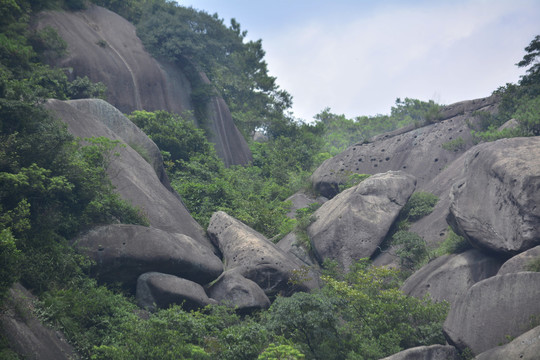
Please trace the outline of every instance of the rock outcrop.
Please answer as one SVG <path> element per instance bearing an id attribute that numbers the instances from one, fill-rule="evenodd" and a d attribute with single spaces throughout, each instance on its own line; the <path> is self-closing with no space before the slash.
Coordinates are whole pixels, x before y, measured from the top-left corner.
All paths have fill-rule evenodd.
<path id="1" fill-rule="evenodd" d="M 470 348 L 474 354 L 479 354 L 506 342 L 508 337 L 516 337 L 531 329 L 531 320 L 540 315 L 540 273 L 526 272 L 521 272 L 495 276 L 479 282 L 472 286 L 463 297 L 457 300 L 451 308 L 443 328 L 444 333 L 449 343 L 461 349 Z"/>
<path id="2" fill-rule="evenodd" d="M 315 188 L 324 196 L 331 198 L 337 194 L 339 185 L 345 183 L 349 174 L 375 174 L 393 170 L 400 170 L 413 175 L 417 178 L 419 187 L 430 181 L 447 166 L 473 145 L 469 124 L 474 121 L 473 112 L 479 110 L 492 111 L 496 105 L 497 97 L 486 98 L 454 104 L 444 108 L 441 112 L 441 116 L 444 121 L 418 128 L 410 128 L 402 129 L 394 133 L 386 133 L 366 143 L 355 144 L 336 156 L 325 161 L 313 174 L 311 178 Z M 452 141 L 456 142 L 454 147 L 448 146 Z"/>
<path id="3" fill-rule="evenodd" d="M 315 254 L 321 263 L 326 259 L 336 260 L 343 270 L 348 270 L 351 265 L 361 258 L 372 256 L 384 239 L 394 221 L 414 190 L 416 182 L 413 176 L 402 172 L 390 172 L 375 175 L 363 181 L 356 186 L 344 191 L 334 198 L 321 206 L 314 214 L 315 220 L 306 230 L 312 243 Z"/>
<path id="4" fill-rule="evenodd" d="M 499 271 L 498 271 L 497 275 L 502 275 L 506 274 L 526 271 L 530 271 L 529 269 L 531 262 L 540 260 L 540 245 L 519 254 L 511 258 L 503 264 Z"/>
<path id="5" fill-rule="evenodd" d="M 474 360 L 509 360 L 513 359 L 526 360 L 536 360 L 539 358 L 540 350 L 540 326 L 538 326 L 533 329 L 514 339 L 509 343 L 505 345 L 495 347 L 478 355 Z"/>
<path id="6" fill-rule="evenodd" d="M 421 298 L 428 292 L 435 301 L 447 301 L 451 304 L 453 304 L 464 295 L 471 286 L 480 281 L 490 277 L 496 275 L 501 265 L 502 261 L 485 255 L 479 251 L 473 249 L 460 254 L 448 255 L 442 256 L 432 261 L 417 271 L 405 281 L 401 289 L 405 294 Z"/>
<path id="7" fill-rule="evenodd" d="M 38 299 L 19 283 L 15 283 L 9 291 L 0 309 L 0 332 L 7 341 L 10 348 L 23 358 L 34 360 L 45 359 L 70 360 L 79 359 L 78 355 L 60 331 L 55 330 L 42 324 L 33 312 L 34 308 L 34 302 Z"/>
<path id="8" fill-rule="evenodd" d="M 265 309 L 270 306 L 270 301 L 262 289 L 254 282 L 241 275 L 237 269 L 233 269 L 225 272 L 209 287 L 207 291 L 211 298 L 216 300 L 221 304 L 235 307 L 239 313 L 250 313 L 255 310 Z"/>
<path id="9" fill-rule="evenodd" d="M 540 244 L 540 205 L 540 161 L 540 137 L 504 139 L 479 145 L 469 151 L 465 164 L 465 177 L 454 185 L 451 196 L 450 216 L 449 220 L 457 231 L 466 237 L 474 246 L 490 251 L 508 255 L 517 254 Z"/>
<path id="10" fill-rule="evenodd" d="M 150 272 L 141 275 L 137 281 L 136 297 L 138 305 L 142 308 L 154 311 L 160 308 L 167 308 L 173 304 L 180 305 L 186 310 L 192 310 L 201 308 L 211 304 L 218 304 L 215 300 L 209 298 L 205 292 L 202 286 L 194 282 L 171 275 L 155 272 Z"/>
<path id="11" fill-rule="evenodd" d="M 70 78 L 88 76 L 93 82 L 103 82 L 107 87 L 107 101 L 125 113 L 143 109 L 148 111 L 163 110 L 180 114 L 194 109 L 191 99 L 191 84 L 183 72 L 176 66 L 165 61 L 156 61 L 145 49 L 137 35 L 135 27 L 125 19 L 104 8 L 91 4 L 84 10 L 75 12 L 57 11 L 48 11 L 38 14 L 36 21 L 36 28 L 50 26 L 55 29 L 68 45 L 68 54 L 50 65 L 71 69 Z M 222 157 L 226 165 L 247 164 L 251 159 L 251 154 L 246 142 L 234 124 L 228 108 L 221 97 L 214 97 L 208 105 L 210 118 L 211 141 L 215 143 L 217 153 Z M 207 78 L 203 75 L 202 82 Z"/>
<path id="12" fill-rule="evenodd" d="M 80 111 L 69 103 L 57 100 L 49 100 L 45 106 L 68 125 L 68 131 L 75 136 L 83 138 L 104 136 L 112 140 L 117 140 L 126 145 L 125 149 L 119 146 L 116 150 L 119 156 L 113 158 L 107 170 L 112 183 L 121 197 L 142 210 L 147 217 L 151 226 L 172 233 L 185 234 L 211 249 L 215 248 L 206 237 L 203 228 L 195 221 L 177 195 L 168 190 L 160 181 L 153 167 L 109 128 L 105 124 L 107 120 L 100 120 L 94 115 Z"/>
<path id="13" fill-rule="evenodd" d="M 293 257 L 284 252 L 259 233 L 222 211 L 213 214 L 207 230 L 212 240 L 222 253 L 226 271 L 236 269 L 238 273 L 256 283 L 269 296 L 280 294 L 286 295 L 299 290 L 308 290 L 313 287 L 313 279 L 310 283 L 294 284 L 290 282 L 296 273 L 305 266 Z"/>
<path id="14" fill-rule="evenodd" d="M 380 360 L 457 360 L 461 359 L 458 352 L 456 348 L 452 346 L 436 345 L 430 346 L 424 346 L 408 349 L 400 352 L 391 356 L 384 358 Z"/>
<path id="15" fill-rule="evenodd" d="M 90 230 L 75 240 L 74 246 L 81 252 L 89 256 L 95 263 L 94 269 L 95 274 L 100 280 L 111 283 L 120 282 L 130 288 L 134 288 L 138 277 L 144 273 L 151 272 L 159 272 L 174 275 L 200 283 L 205 284 L 217 278 L 223 271 L 223 265 L 220 259 L 208 248 L 184 234 L 169 233 L 158 229 L 134 225 L 115 224 L 98 227 Z"/>

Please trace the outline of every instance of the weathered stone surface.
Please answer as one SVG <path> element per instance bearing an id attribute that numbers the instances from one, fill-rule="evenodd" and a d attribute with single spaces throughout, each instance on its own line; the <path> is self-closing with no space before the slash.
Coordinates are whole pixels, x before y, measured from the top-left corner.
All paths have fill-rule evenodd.
<path id="1" fill-rule="evenodd" d="M 435 345 L 430 346 L 424 346 L 408 349 L 400 352 L 391 356 L 381 359 L 382 360 L 459 360 L 460 358 L 458 350 L 454 346 Z"/>
<path id="2" fill-rule="evenodd" d="M 138 277 L 144 273 L 153 271 L 171 274 L 204 284 L 216 279 L 223 271 L 223 265 L 221 261 L 210 249 L 187 236 L 182 234 L 168 233 L 159 229 L 133 225 L 118 224 L 98 227 L 88 231 L 75 240 L 74 245 L 82 252 L 96 262 L 95 272 L 99 279 L 106 282 L 120 282 L 125 284 L 129 287 L 134 287 Z"/>
<path id="3" fill-rule="evenodd" d="M 390 172 L 375 175 L 363 181 L 353 188 L 347 189 L 331 200 L 322 205 L 314 214 L 316 220 L 308 227 L 307 231 L 312 243 L 315 254 L 321 262 L 327 259 L 337 260 L 343 270 L 348 270 L 350 266 L 360 258 L 369 257 L 377 250 L 400 211 L 414 191 L 416 182 L 413 176 L 402 172 Z"/>
<path id="4" fill-rule="evenodd" d="M 526 272 L 520 272 L 495 276 L 479 282 L 472 286 L 463 297 L 457 300 L 451 308 L 443 327 L 443 331 L 449 343 L 461 349 L 470 348 L 474 354 L 479 354 L 506 342 L 508 336 L 517 337 L 530 329 L 531 318 L 540 315 L 540 273 Z"/>
<path id="5" fill-rule="evenodd" d="M 322 197 L 316 197 L 309 195 L 302 191 L 300 191 L 287 198 L 286 201 L 291 201 L 291 206 L 290 210 L 287 215 L 288 217 L 292 218 L 296 218 L 296 210 L 306 208 L 313 204 L 322 204 L 329 199 Z"/>
<path id="6" fill-rule="evenodd" d="M 442 110 L 442 118 L 446 120 L 419 128 L 411 128 L 401 129 L 378 136 L 367 143 L 359 143 L 350 147 L 340 154 L 324 162 L 313 174 L 311 178 L 315 188 L 324 196 L 331 198 L 337 194 L 339 184 L 343 184 L 351 173 L 368 174 L 382 173 L 391 170 L 400 170 L 413 175 L 417 178 L 419 188 L 437 175 L 447 166 L 473 145 L 468 123 L 474 122 L 475 116 L 471 113 L 477 110 L 492 110 L 496 103 L 495 98 L 485 98 L 451 105 Z M 445 150 L 441 145 L 460 138 L 463 139 L 463 144 L 455 149 Z"/>
<path id="7" fill-rule="evenodd" d="M 162 61 L 155 60 L 144 48 L 136 33 L 135 27 L 122 17 L 104 8 L 90 4 L 86 10 L 74 12 L 60 11 L 48 11 L 40 13 L 35 20 L 38 28 L 50 26 L 57 30 L 60 36 L 67 42 L 69 52 L 66 56 L 54 61 L 52 65 L 72 69 L 71 78 L 87 76 L 94 82 L 103 82 L 107 87 L 107 100 L 124 113 L 143 109 L 148 111 L 163 110 L 180 114 L 193 109 L 191 98 L 191 84 L 178 66 Z M 237 164 L 247 164 L 251 159 L 251 154 L 245 140 L 232 121 L 229 110 L 221 97 L 215 97 L 209 104 L 210 125 L 212 132 L 211 140 L 215 145 L 218 155 L 222 157 L 226 165 Z M 207 81 L 206 77 L 202 75 L 202 80 Z"/>
<path id="8" fill-rule="evenodd" d="M 540 137 L 504 139 L 476 146 L 468 152 L 465 164 L 465 177 L 456 183 L 452 189 L 449 221 L 458 232 L 466 236 L 474 246 L 490 251 L 506 254 L 516 254 L 540 244 L 540 205 L 540 161 Z"/>
<path id="9" fill-rule="evenodd" d="M 211 298 L 216 300 L 222 304 L 235 307 L 240 313 L 249 313 L 255 310 L 268 308 L 270 305 L 270 301 L 262 289 L 254 282 L 241 275 L 236 269 L 224 272 L 208 289 L 208 293 Z"/>
<path id="10" fill-rule="evenodd" d="M 0 333 L 7 341 L 11 349 L 25 359 L 38 360 L 50 360 L 48 359 L 69 360 L 78 359 L 79 357 L 75 351 L 67 342 L 64 336 L 60 331 L 56 331 L 49 327 L 44 326 L 33 313 L 34 307 L 34 303 L 37 299 L 25 288 L 20 284 L 16 282 L 9 291 L 0 309 Z"/>
<path id="11" fill-rule="evenodd" d="M 136 297 L 138 305 L 153 312 L 159 308 L 167 308 L 174 304 L 182 305 L 185 310 L 191 310 L 201 308 L 210 304 L 218 304 L 215 300 L 209 298 L 205 292 L 202 286 L 194 282 L 171 275 L 157 272 L 143 273 L 138 279 L 137 284 Z"/>
<path id="12" fill-rule="evenodd" d="M 402 286 L 402 290 L 405 294 L 421 298 L 428 292 L 433 300 L 440 301 L 447 301 L 452 304 L 462 297 L 470 287 L 479 281 L 483 280 L 496 274 L 503 261 L 488 256 L 482 253 L 477 250 L 473 249 L 460 254 L 447 255 L 439 257 L 426 265 L 409 277 Z"/>
<path id="13" fill-rule="evenodd" d="M 503 264 L 498 273 L 498 275 L 502 275 L 510 273 L 513 273 L 525 271 L 529 271 L 528 267 L 531 261 L 540 259 L 540 245 L 535 247 L 517 255 L 511 258 Z"/>
<path id="14" fill-rule="evenodd" d="M 177 195 L 173 195 L 159 180 L 152 166 L 148 163 L 134 150 L 130 147 L 118 147 L 116 150 L 120 156 L 113 157 L 107 173 L 120 196 L 135 206 L 140 207 L 153 227 L 169 232 L 184 234 L 213 249 L 214 247 L 206 237 L 204 231 L 189 213 Z M 55 100 L 49 100 L 46 104 L 47 108 L 51 110 L 64 122 L 68 125 L 69 132 L 75 136 L 83 138 L 95 136 L 103 136 L 113 140 L 117 140 L 123 143 L 122 139 L 118 136 L 101 121 L 94 116 L 80 111 L 66 102 Z"/>
<path id="15" fill-rule="evenodd" d="M 299 269 L 305 267 L 298 260 L 284 252 L 259 233 L 222 211 L 219 211 L 213 214 L 207 231 L 212 240 L 221 251 L 226 270 L 236 269 L 243 276 L 253 281 L 262 288 L 269 297 L 279 293 L 288 294 L 300 290 L 307 290 L 314 287 L 314 284 L 307 283 L 292 285 L 289 281 Z"/>
<path id="16" fill-rule="evenodd" d="M 281 239 L 276 245 L 285 252 L 290 254 L 294 256 L 307 266 L 315 266 L 316 262 L 309 253 L 305 246 L 301 244 L 297 241 L 297 236 L 294 231 L 293 231 Z"/>
<path id="17" fill-rule="evenodd" d="M 474 360 L 510 360 L 514 359 L 525 360 L 538 360 L 540 356 L 540 326 L 539 326 L 531 330 L 516 338 L 506 345 L 495 347 L 478 355 Z"/>
<path id="18" fill-rule="evenodd" d="M 137 151 L 142 151 L 145 159 L 151 164 L 161 182 L 172 192 L 169 180 L 164 168 L 162 155 L 160 150 L 154 142 L 140 129 L 116 108 L 107 102 L 100 99 L 83 99 L 67 101 L 67 103 L 84 113 L 91 115 L 100 121 L 110 129 L 126 143 Z"/>

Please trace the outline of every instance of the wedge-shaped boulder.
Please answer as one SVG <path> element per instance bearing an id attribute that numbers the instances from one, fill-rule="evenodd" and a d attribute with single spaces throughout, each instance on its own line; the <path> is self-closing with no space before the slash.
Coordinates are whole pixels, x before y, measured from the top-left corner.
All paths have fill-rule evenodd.
<path id="1" fill-rule="evenodd" d="M 504 139 L 480 145 L 470 150 L 465 165 L 465 177 L 454 185 L 452 190 L 449 220 L 455 229 L 467 237 L 473 245 L 491 251 L 506 254 L 517 254 L 540 244 L 540 196 L 540 137 Z"/>
<path id="2" fill-rule="evenodd" d="M 380 360 L 457 360 L 461 359 L 458 351 L 454 346 L 435 345 L 431 346 L 424 346 L 412 348 L 402 351 L 391 356 L 385 358 Z"/>
<path id="3" fill-rule="evenodd" d="M 286 295 L 298 290 L 307 290 L 315 286 L 311 284 L 313 281 L 300 284 L 294 284 L 290 282 L 305 266 L 293 257 L 280 249 L 261 234 L 222 211 L 213 214 L 208 229 L 209 236 L 222 253 L 226 270 L 237 269 L 238 273 L 260 286 L 269 297 L 281 293 Z"/>
<path id="4" fill-rule="evenodd" d="M 402 286 L 402 290 L 405 294 L 421 298 L 428 292 L 435 301 L 447 301 L 452 304 L 464 295 L 471 286 L 480 281 L 495 275 L 500 267 L 502 261 L 484 254 L 477 250 L 473 249 L 460 254 L 447 255 L 439 257 L 426 265 L 409 277 Z"/>
<path id="5" fill-rule="evenodd" d="M 210 304 L 218 304 L 215 300 L 209 298 L 205 292 L 202 286 L 194 282 L 171 275 L 155 272 L 150 272 L 141 275 L 137 281 L 136 297 L 138 305 L 153 312 L 159 308 L 167 308 L 174 304 L 181 305 L 186 310 L 191 310 L 201 308 Z"/>
<path id="6" fill-rule="evenodd" d="M 509 343 L 503 346 L 498 346 L 482 353 L 475 358 L 475 360 L 509 360 L 513 359 L 526 360 L 538 360 L 540 356 L 540 325 L 516 338 Z"/>
<path id="7" fill-rule="evenodd" d="M 132 225 L 117 224 L 98 227 L 91 230 L 80 236 L 75 242 L 76 247 L 95 261 L 95 273 L 100 280 L 113 283 L 120 282 L 130 287 L 134 288 L 138 277 L 144 273 L 153 271 L 167 273 L 205 284 L 217 278 L 223 271 L 222 261 L 208 248 L 185 235 L 170 233 L 154 228 Z"/>
<path id="8" fill-rule="evenodd" d="M 470 348 L 474 354 L 479 354 L 508 341 L 508 337 L 516 337 L 531 329 L 531 321 L 540 314 L 540 273 L 526 272 L 521 272 L 495 276 L 479 282 L 471 287 L 464 296 L 457 300 L 451 308 L 443 327 L 443 331 L 449 343 L 461 349 Z"/>
<path id="9" fill-rule="evenodd" d="M 517 255 L 511 258 L 503 264 L 498 273 L 499 276 L 504 274 L 526 271 L 530 271 L 529 267 L 532 261 L 540 261 L 540 245 L 535 247 Z"/>
<path id="10" fill-rule="evenodd" d="M 325 203 L 314 213 L 315 221 L 307 229 L 315 254 L 321 262 L 327 259 L 336 260 L 344 270 L 348 270 L 351 265 L 361 258 L 370 257 L 382 242 L 399 213 L 415 189 L 416 180 L 413 176 L 400 171 L 396 172 L 390 171 L 389 172 L 372 176 L 354 187 L 344 191 L 331 200 Z"/>
<path id="11" fill-rule="evenodd" d="M 270 301 L 262 289 L 254 282 L 244 277 L 235 269 L 224 272 L 208 289 L 208 293 L 211 298 L 216 300 L 222 304 L 235 307 L 239 313 L 249 313 L 255 310 L 264 309 L 270 307 Z"/>
<path id="12" fill-rule="evenodd" d="M 162 184 L 152 166 L 138 154 L 135 150 L 128 146 L 115 148 L 119 156 L 113 157 L 107 171 L 112 183 L 121 197 L 135 206 L 141 208 L 152 226 L 168 232 L 184 234 L 213 249 L 212 245 L 206 237 L 203 229 L 191 216 L 177 194 L 173 193 Z M 45 106 L 68 125 L 68 130 L 72 135 L 83 138 L 96 137 L 106 137 L 112 140 L 118 140 L 122 144 L 126 144 L 122 138 L 105 125 L 109 120 L 100 119 L 90 112 L 84 112 L 67 102 L 56 100 L 49 100 Z"/>

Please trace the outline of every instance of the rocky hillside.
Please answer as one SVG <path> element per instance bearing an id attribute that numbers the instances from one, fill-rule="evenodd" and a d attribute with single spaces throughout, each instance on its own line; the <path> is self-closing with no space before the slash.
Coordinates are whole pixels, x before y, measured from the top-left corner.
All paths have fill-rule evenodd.
<path id="1" fill-rule="evenodd" d="M 72 78 L 88 76 L 93 82 L 101 82 L 107 86 L 107 101 L 124 113 L 130 113 L 135 110 L 144 110 L 148 111 L 163 110 L 180 114 L 193 110 L 192 91 L 191 83 L 179 67 L 167 61 L 154 59 L 146 50 L 137 36 L 135 26 L 115 13 L 99 6 L 91 5 L 85 10 L 76 12 L 48 11 L 40 13 L 36 20 L 35 26 L 40 29 L 48 26 L 54 28 L 67 43 L 67 55 L 51 62 L 54 66 L 70 68 Z M 226 165 L 247 164 L 252 158 L 246 142 L 234 124 L 227 106 L 221 97 L 215 96 L 208 104 L 208 128 L 211 142 L 215 143 L 216 152 L 224 161 Z M 201 74 L 200 81 L 210 83 L 205 75 Z"/>

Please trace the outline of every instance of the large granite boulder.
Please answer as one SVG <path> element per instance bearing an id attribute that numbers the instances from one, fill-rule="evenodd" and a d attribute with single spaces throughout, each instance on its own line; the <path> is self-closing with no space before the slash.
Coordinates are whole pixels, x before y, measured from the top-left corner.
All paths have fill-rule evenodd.
<path id="1" fill-rule="evenodd" d="M 503 275 L 498 275 L 479 282 L 472 286 L 465 295 L 458 299 L 451 308 L 443 327 L 443 331 L 449 343 L 462 350 L 469 347 L 474 354 L 479 354 L 508 341 L 508 337 L 516 337 L 531 329 L 531 321 L 540 314 L 540 273 L 526 272 L 520 272 Z"/>
<path id="2" fill-rule="evenodd" d="M 73 244 L 81 252 L 87 255 L 95 262 L 94 271 L 97 277 L 102 281 L 111 283 L 120 282 L 133 289 L 138 277 L 144 273 L 153 271 L 171 274 L 197 282 L 204 285 L 217 278 L 223 272 L 223 265 L 220 259 L 208 248 L 184 234 L 170 233 L 154 228 L 133 225 L 118 224 L 102 226 L 92 229 L 78 237 Z"/>
<path id="3" fill-rule="evenodd" d="M 148 163 L 134 150 L 130 146 L 115 148 L 119 156 L 113 157 L 107 170 L 112 183 L 121 197 L 142 210 L 148 219 L 151 226 L 168 232 L 184 234 L 212 249 L 215 249 L 206 237 L 203 229 L 193 218 L 177 195 L 175 195 L 161 183 L 152 166 Z M 82 112 L 68 102 L 56 100 L 50 100 L 44 105 L 68 125 L 68 131 L 75 136 L 83 138 L 104 136 L 112 140 L 117 140 L 124 144 L 126 143 L 108 127 L 103 123 L 106 123 L 90 113 Z"/>
<path id="4" fill-rule="evenodd" d="M 501 275 L 518 272 L 529 271 L 529 267 L 531 262 L 540 260 L 540 245 L 519 254 L 511 258 L 504 263 L 497 274 Z"/>
<path id="5" fill-rule="evenodd" d="M 222 211 L 219 211 L 213 214 L 207 230 L 210 237 L 222 253 L 226 270 L 237 269 L 238 273 L 260 286 L 269 297 L 279 293 L 287 295 L 295 291 L 306 290 L 315 287 L 314 281 L 295 284 L 290 282 L 305 265 L 290 255 L 286 253 L 259 233 Z"/>
<path id="6" fill-rule="evenodd" d="M 433 345 L 431 346 L 424 346 L 412 348 L 405 350 L 391 356 L 384 358 L 380 360 L 457 360 L 461 359 L 458 351 L 455 347 L 451 346 L 439 345 Z"/>
<path id="7" fill-rule="evenodd" d="M 217 301 L 209 298 L 205 292 L 202 286 L 194 282 L 171 275 L 157 272 L 150 272 L 141 275 L 137 281 L 136 298 L 139 306 L 150 311 L 154 311 L 160 308 L 167 308 L 174 304 L 181 305 L 186 310 L 192 310 L 201 308 L 211 304 L 217 304 Z"/>
<path id="8" fill-rule="evenodd" d="M 104 100 L 98 99 L 83 99 L 67 101 L 67 103 L 84 113 L 91 115 L 103 123 L 133 149 L 137 151 L 151 164 L 163 185 L 173 192 L 163 164 L 163 160 L 160 149 L 157 146 L 147 135 L 116 108 Z"/>
<path id="9" fill-rule="evenodd" d="M 75 12 L 61 11 L 45 11 L 36 15 L 35 24 L 36 28 L 53 27 L 68 45 L 67 55 L 52 61 L 51 65 L 64 68 L 70 68 L 70 78 L 89 76 L 92 81 L 104 83 L 107 87 L 107 101 L 125 113 L 143 109 L 148 111 L 163 110 L 179 114 L 193 111 L 191 83 L 179 67 L 166 61 L 156 60 L 146 51 L 141 41 L 137 36 L 135 27 L 124 18 L 104 8 L 91 4 L 84 10 Z M 226 165 L 239 164 L 247 164 L 251 159 L 251 153 L 244 138 L 235 126 L 227 106 L 221 97 L 214 97 L 208 104 L 209 125 L 212 131 L 210 139 L 215 145 L 218 155 L 222 157 Z M 206 76 L 202 73 L 200 81 L 207 81 Z"/>
<path id="10" fill-rule="evenodd" d="M 468 152 L 464 172 L 466 176 L 455 184 L 452 191 L 449 221 L 458 232 L 465 236 L 475 246 L 490 251 L 510 255 L 524 251 L 540 244 L 540 205 L 540 161 L 540 137 L 504 139 L 479 145 Z"/>
<path id="11" fill-rule="evenodd" d="M 540 356 L 540 326 L 538 326 L 514 339 L 509 343 L 505 345 L 495 347 L 480 354 L 474 360 L 510 360 L 514 359 L 525 360 L 538 360 Z"/>
<path id="12" fill-rule="evenodd" d="M 210 297 L 225 305 L 235 307 L 239 313 L 250 313 L 255 310 L 265 309 L 270 306 L 270 301 L 262 289 L 254 282 L 242 276 L 237 268 L 225 272 L 214 282 L 210 286 L 207 291 Z"/>
<path id="13" fill-rule="evenodd" d="M 313 174 L 311 178 L 315 188 L 324 196 L 330 198 L 336 195 L 340 184 L 344 184 L 350 174 L 373 174 L 401 170 L 415 176 L 418 181 L 418 187 L 428 182 L 441 172 L 448 165 L 473 145 L 469 124 L 475 120 L 474 111 L 481 110 L 492 111 L 497 101 L 496 97 L 492 97 L 451 105 L 442 109 L 441 114 L 443 121 L 418 128 L 411 127 L 399 129 L 394 132 L 380 135 L 366 143 L 358 143 L 350 147 L 343 152 L 324 162 Z M 454 147 L 447 147 L 453 141 L 461 141 Z"/>
<path id="14" fill-rule="evenodd" d="M 15 283 L 10 289 L 0 308 L 0 335 L 7 341 L 9 348 L 18 354 L 21 359 L 39 360 L 41 359 L 70 360 L 79 359 L 78 354 L 67 341 L 64 335 L 60 332 L 42 324 L 34 312 L 37 298 L 19 283 Z"/>
<path id="15" fill-rule="evenodd" d="M 343 270 L 348 270 L 358 259 L 372 256 L 384 239 L 394 221 L 414 190 L 416 182 L 414 176 L 401 172 L 390 172 L 374 175 L 355 186 L 344 191 L 334 198 L 324 204 L 314 213 L 315 220 L 306 230 L 312 242 L 314 253 L 321 262 L 327 259 L 337 260 Z"/>
<path id="16" fill-rule="evenodd" d="M 495 275 L 503 262 L 500 260 L 486 255 L 474 249 L 460 254 L 455 254 L 442 256 L 432 261 L 417 271 L 405 281 L 401 289 L 405 294 L 419 298 L 422 298 L 426 293 L 430 294 L 431 298 L 437 301 L 448 301 L 451 305 L 464 295 L 471 286 L 480 281 Z"/>

